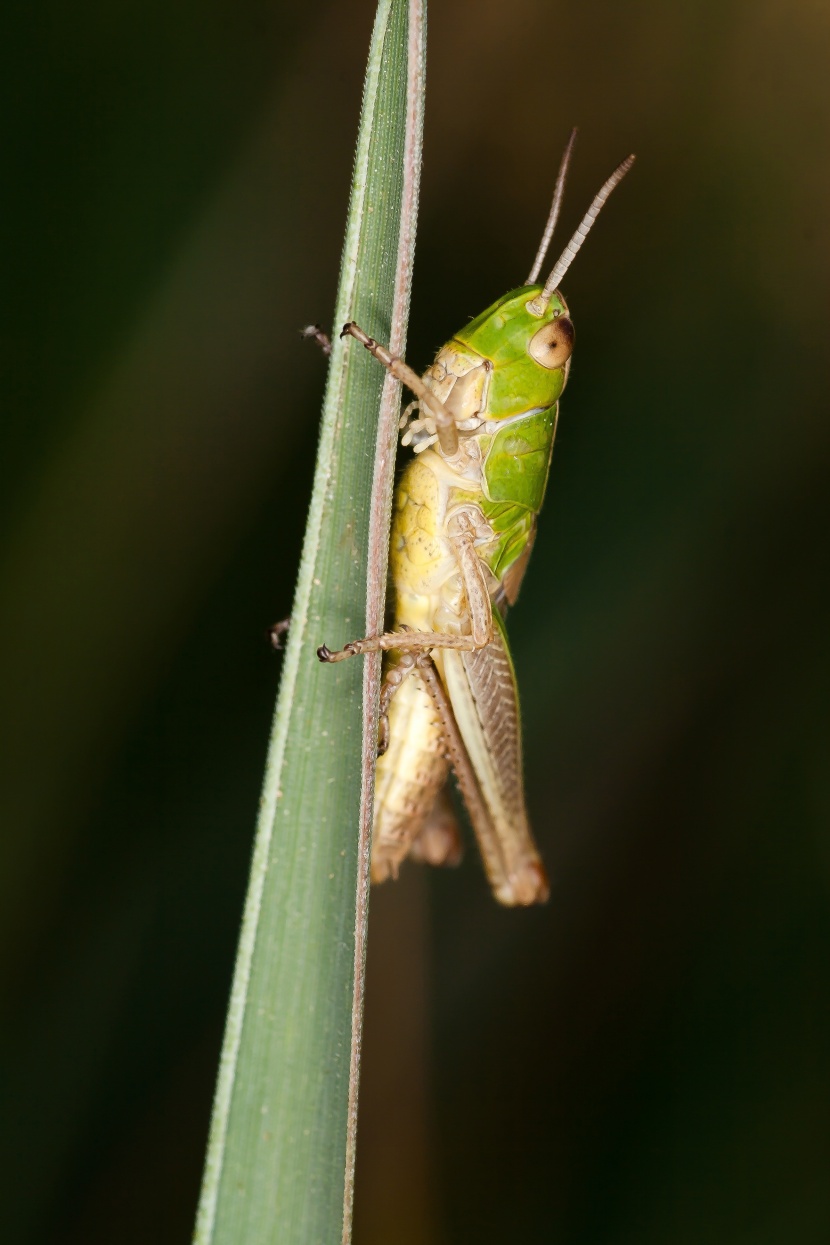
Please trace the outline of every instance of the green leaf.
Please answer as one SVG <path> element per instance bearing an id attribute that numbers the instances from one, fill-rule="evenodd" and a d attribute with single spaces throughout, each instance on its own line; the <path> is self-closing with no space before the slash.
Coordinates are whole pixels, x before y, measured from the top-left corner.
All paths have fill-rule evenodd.
<path id="1" fill-rule="evenodd" d="M 399 388 L 355 341 L 336 336 L 341 325 L 351 318 L 397 353 L 404 351 L 420 165 L 424 66 L 425 0 L 380 0 L 370 48 L 314 485 L 283 673 L 272 734 L 213 1113 L 195 1236 L 196 1245 L 314 1245 L 350 1239 L 368 885 L 368 865 L 380 666 L 377 656 L 322 667 L 314 650 L 325 641 L 333 647 L 382 625 Z"/>

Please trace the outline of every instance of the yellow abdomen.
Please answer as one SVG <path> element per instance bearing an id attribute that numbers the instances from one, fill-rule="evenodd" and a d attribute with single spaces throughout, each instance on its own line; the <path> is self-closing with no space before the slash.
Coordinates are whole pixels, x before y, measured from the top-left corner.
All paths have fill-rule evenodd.
<path id="1" fill-rule="evenodd" d="M 395 875 L 430 813 L 449 772 L 441 732 L 431 698 L 415 675 L 403 682 L 389 708 L 389 749 L 377 762 L 372 860 L 372 877 L 376 882 Z M 394 629 L 404 625 L 423 631 L 433 630 L 438 609 L 457 570 L 452 550 L 443 534 L 446 489 L 439 470 L 432 470 L 434 455 L 428 451 L 407 465 L 396 492 L 390 546 L 390 571 Z"/>

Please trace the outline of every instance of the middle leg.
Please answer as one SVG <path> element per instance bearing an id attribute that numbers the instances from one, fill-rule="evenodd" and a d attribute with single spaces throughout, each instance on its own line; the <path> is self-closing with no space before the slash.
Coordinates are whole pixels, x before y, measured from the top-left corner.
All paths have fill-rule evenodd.
<path id="1" fill-rule="evenodd" d="M 332 651 L 324 644 L 317 649 L 319 661 L 326 663 L 338 662 L 359 654 L 395 649 L 405 653 L 428 653 L 434 649 L 449 649 L 469 651 L 486 647 L 493 639 L 492 607 L 483 565 L 475 547 L 475 537 L 471 522 L 467 519 L 460 523 L 458 533 L 450 538 L 458 565 L 467 604 L 470 621 L 470 633 L 465 635 L 436 632 L 423 632 L 406 629 L 362 638 L 351 642 L 340 650 Z"/>

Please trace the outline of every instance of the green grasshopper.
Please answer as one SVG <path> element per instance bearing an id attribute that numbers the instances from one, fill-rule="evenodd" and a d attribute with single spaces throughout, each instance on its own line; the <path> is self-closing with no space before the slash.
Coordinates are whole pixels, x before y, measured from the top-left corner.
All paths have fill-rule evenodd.
<path id="1" fill-rule="evenodd" d="M 575 130 L 562 158 L 546 228 L 526 284 L 506 294 L 449 340 L 422 378 L 351 322 L 343 328 L 416 395 L 401 417 L 402 443 L 415 449 L 396 489 L 390 547 L 393 631 L 349 642 L 341 651 L 318 648 L 320 661 L 336 662 L 361 653 L 393 650 L 382 688 L 371 871 L 373 882 L 396 876 L 405 856 L 445 865 L 460 859 L 460 835 L 446 793 L 449 765 L 454 768 L 495 898 L 504 905 L 527 905 L 547 900 L 550 887 L 529 827 L 524 798 L 518 694 L 504 624 L 506 609 L 516 601 L 532 547 L 548 479 L 560 396 L 567 380 L 575 333 L 559 285 L 608 196 L 632 166 L 634 156 L 627 157 L 604 184 L 542 287 L 537 281 L 557 221 Z"/>

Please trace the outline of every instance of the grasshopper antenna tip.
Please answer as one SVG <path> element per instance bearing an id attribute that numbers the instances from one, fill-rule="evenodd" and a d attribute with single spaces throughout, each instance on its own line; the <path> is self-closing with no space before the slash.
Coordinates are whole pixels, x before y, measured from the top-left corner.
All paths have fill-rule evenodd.
<path id="1" fill-rule="evenodd" d="M 635 161 L 635 155 L 631 154 L 621 162 L 596 194 L 577 229 L 565 248 L 550 274 L 541 293 L 528 304 L 528 309 L 533 314 L 542 316 L 554 292 L 558 287 L 585 240 L 599 213 L 612 192 L 628 173 Z"/>
<path id="2" fill-rule="evenodd" d="M 525 284 L 530 285 L 535 284 L 548 250 L 559 218 L 567 174 L 578 131 L 577 127 L 573 127 L 561 159 L 554 190 L 551 208 L 532 268 Z"/>

